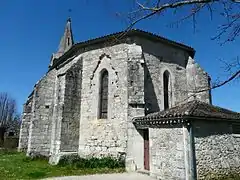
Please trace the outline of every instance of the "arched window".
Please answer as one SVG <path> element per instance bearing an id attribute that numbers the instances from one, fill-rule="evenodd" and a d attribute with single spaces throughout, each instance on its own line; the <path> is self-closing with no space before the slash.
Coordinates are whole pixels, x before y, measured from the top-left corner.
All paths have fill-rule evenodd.
<path id="1" fill-rule="evenodd" d="M 168 71 L 165 71 L 163 75 L 163 84 L 164 88 L 163 86 L 164 90 L 164 109 L 168 109 L 169 107 L 169 96 L 170 92 L 169 94 L 170 80 L 170 75 Z"/>
<path id="2" fill-rule="evenodd" d="M 107 70 L 103 70 L 101 74 L 100 83 L 100 101 L 99 114 L 99 118 L 102 119 L 107 119 L 108 109 L 108 72 Z"/>

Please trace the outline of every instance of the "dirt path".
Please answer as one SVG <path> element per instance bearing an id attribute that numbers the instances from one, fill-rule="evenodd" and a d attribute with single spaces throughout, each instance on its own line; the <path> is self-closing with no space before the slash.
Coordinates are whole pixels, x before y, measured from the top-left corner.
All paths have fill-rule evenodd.
<path id="1" fill-rule="evenodd" d="M 154 179 L 146 175 L 135 173 L 124 173 L 120 174 L 106 174 L 98 175 L 80 176 L 72 176 L 60 177 L 44 179 L 45 180 L 154 180 Z"/>

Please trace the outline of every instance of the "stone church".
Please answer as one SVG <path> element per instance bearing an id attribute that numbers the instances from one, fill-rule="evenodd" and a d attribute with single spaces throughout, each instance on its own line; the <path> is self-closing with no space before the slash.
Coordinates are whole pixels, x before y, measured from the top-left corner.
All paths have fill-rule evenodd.
<path id="1" fill-rule="evenodd" d="M 56 164 L 62 155 L 71 154 L 78 154 L 83 157 L 93 156 L 100 157 L 106 156 L 125 157 L 126 171 L 147 171 L 150 175 L 159 179 L 204 179 L 213 175 L 222 176 L 240 171 L 240 114 L 211 105 L 210 77 L 194 60 L 195 50 L 188 46 L 142 30 L 134 29 L 127 32 L 120 32 L 100 37 L 83 42 L 74 43 L 70 18 L 66 24 L 65 30 L 57 52 L 52 55 L 47 73 L 36 83 L 24 106 L 19 144 L 19 151 L 26 151 L 28 156 L 35 153 L 49 156 L 49 163 Z"/>

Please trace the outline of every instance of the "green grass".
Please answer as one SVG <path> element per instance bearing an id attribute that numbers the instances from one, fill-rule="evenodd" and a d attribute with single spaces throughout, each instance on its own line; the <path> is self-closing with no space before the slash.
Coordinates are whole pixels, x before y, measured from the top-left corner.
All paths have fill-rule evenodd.
<path id="1" fill-rule="evenodd" d="M 49 164 L 48 164 L 47 160 L 36 159 L 34 160 L 31 159 L 26 157 L 24 153 L 19 153 L 14 151 L 8 152 L 0 151 L 0 179 L 6 180 L 11 179 L 38 179 L 50 177 L 66 176 L 75 175 L 79 175 L 107 173 L 117 173 L 124 172 L 124 168 L 118 168 L 114 169 L 108 168 L 83 169 L 80 169 L 76 167 L 68 166 L 53 166 Z"/>

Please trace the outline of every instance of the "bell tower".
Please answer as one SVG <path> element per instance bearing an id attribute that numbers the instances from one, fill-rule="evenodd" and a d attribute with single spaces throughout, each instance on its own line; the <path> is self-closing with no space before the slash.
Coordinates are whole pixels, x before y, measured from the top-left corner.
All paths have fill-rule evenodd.
<path id="1" fill-rule="evenodd" d="M 52 54 L 51 61 L 49 66 L 50 68 L 53 64 L 54 59 L 56 59 L 60 57 L 72 47 L 74 43 L 72 31 L 71 24 L 71 18 L 68 18 L 65 28 L 64 33 L 61 39 L 60 43 L 58 47 L 58 51 L 57 52 Z"/>

